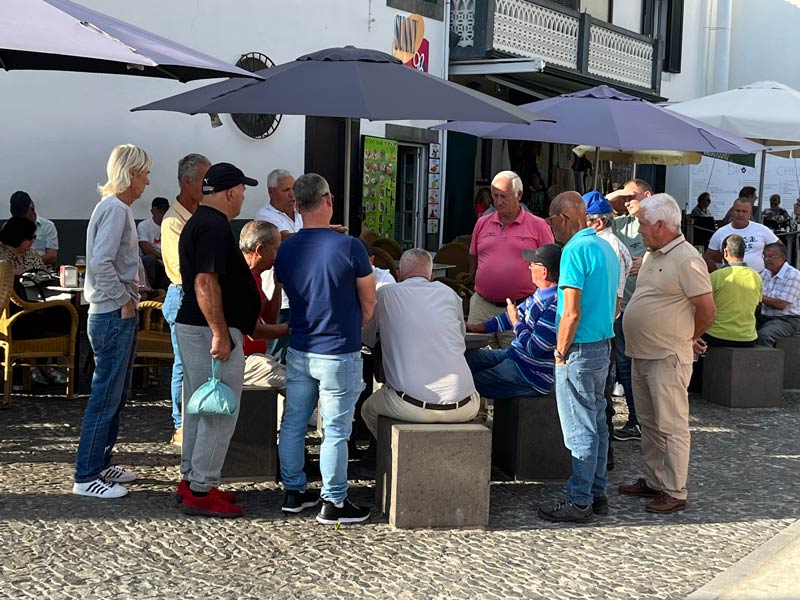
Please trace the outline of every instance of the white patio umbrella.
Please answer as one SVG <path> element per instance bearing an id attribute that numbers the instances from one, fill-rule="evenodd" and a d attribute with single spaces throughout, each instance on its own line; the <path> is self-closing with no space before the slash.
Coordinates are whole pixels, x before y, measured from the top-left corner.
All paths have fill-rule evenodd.
<path id="1" fill-rule="evenodd" d="M 800 92 L 784 84 L 772 81 L 760 81 L 731 90 L 668 106 L 668 109 L 735 133 L 769 147 L 761 150 L 759 201 L 763 197 L 764 179 L 767 152 L 776 153 L 779 146 L 795 146 L 800 144 Z"/>
<path id="2" fill-rule="evenodd" d="M 702 158 L 702 154 L 697 152 L 661 150 L 649 150 L 621 151 L 611 148 L 600 147 L 599 159 L 602 160 L 641 164 L 665 165 L 670 166 L 699 164 Z M 580 157 L 585 157 L 590 161 L 595 161 L 597 149 L 595 146 L 580 145 L 572 149 L 573 153 Z"/>

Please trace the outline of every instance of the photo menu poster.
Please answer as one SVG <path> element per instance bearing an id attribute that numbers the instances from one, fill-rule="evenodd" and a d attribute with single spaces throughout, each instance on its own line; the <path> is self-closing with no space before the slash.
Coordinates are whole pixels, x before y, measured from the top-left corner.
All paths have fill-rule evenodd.
<path id="1" fill-rule="evenodd" d="M 363 216 L 362 227 L 375 232 L 382 237 L 394 238 L 397 170 L 397 141 L 393 140 L 369 136 L 364 136 L 364 150 L 362 180 L 362 206 Z"/>
<path id="2" fill-rule="evenodd" d="M 440 209 L 441 166 L 440 146 L 437 142 L 429 145 L 428 174 L 427 207 L 426 212 L 427 223 L 425 231 L 429 234 L 437 234 L 439 229 Z"/>

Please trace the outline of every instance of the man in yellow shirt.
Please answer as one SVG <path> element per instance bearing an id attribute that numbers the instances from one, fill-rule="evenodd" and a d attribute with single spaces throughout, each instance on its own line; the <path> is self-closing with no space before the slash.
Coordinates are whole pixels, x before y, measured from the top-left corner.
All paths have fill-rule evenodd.
<path id="1" fill-rule="evenodd" d="M 178 167 L 178 178 L 180 189 L 177 199 L 165 214 L 161 226 L 161 249 L 165 270 L 170 281 L 162 309 L 165 318 L 170 326 L 174 358 L 171 385 L 172 415 L 175 430 L 172 437 L 172 444 L 182 445 L 182 397 L 183 367 L 179 355 L 174 325 L 183 296 L 178 251 L 178 244 L 181 233 L 187 221 L 196 210 L 202 198 L 203 178 L 211 163 L 205 156 L 198 154 L 190 154 L 180 159 Z"/>

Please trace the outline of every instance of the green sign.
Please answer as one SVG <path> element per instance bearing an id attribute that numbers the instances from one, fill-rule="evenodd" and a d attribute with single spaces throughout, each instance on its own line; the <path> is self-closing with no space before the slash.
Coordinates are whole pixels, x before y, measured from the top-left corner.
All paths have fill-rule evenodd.
<path id="1" fill-rule="evenodd" d="M 371 230 L 383 237 L 394 238 L 397 170 L 397 141 L 369 136 L 364 136 L 364 153 L 362 179 L 362 227 Z"/>

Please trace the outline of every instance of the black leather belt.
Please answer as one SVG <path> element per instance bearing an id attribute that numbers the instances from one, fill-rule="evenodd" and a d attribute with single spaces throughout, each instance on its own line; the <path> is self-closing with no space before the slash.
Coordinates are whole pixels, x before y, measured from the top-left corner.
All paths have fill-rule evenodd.
<path id="1" fill-rule="evenodd" d="M 396 391 L 397 395 L 402 399 L 412 405 L 425 409 L 444 411 L 457 409 L 462 407 L 472 400 L 472 396 L 469 396 L 456 403 L 440 404 L 424 402 L 410 396 L 404 392 Z"/>

